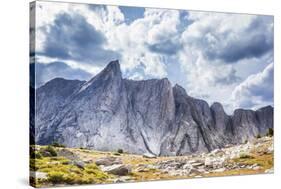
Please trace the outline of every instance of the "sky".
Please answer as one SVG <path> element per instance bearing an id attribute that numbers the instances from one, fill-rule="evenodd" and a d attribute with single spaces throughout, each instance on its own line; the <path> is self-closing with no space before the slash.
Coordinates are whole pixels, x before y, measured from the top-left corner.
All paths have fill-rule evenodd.
<path id="1" fill-rule="evenodd" d="M 35 11 L 36 25 L 30 27 L 31 34 L 35 40 L 30 43 L 35 45 L 34 52 L 31 52 L 31 63 L 35 63 L 36 71 L 36 88 L 55 77 L 62 77 L 69 79 L 89 80 L 102 70 L 110 61 L 118 59 L 122 70 L 123 78 L 138 80 L 157 78 L 168 78 L 173 85 L 178 84 L 185 88 L 188 95 L 205 100 L 210 104 L 217 102 L 222 103 L 227 113 L 231 114 L 235 108 L 257 109 L 267 105 L 273 105 L 273 74 L 274 70 L 273 61 L 273 29 L 274 25 L 272 16 L 223 13 L 131 7 L 79 4 L 37 1 L 35 6 L 30 7 Z"/>

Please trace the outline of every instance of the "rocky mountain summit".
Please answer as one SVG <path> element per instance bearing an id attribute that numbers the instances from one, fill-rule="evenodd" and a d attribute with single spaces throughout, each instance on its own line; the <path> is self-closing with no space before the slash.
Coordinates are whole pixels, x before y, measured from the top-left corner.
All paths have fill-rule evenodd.
<path id="1" fill-rule="evenodd" d="M 234 111 L 233 115 L 227 115 L 220 103 L 216 102 L 209 107 L 208 103 L 203 100 L 197 99 L 188 95 L 184 88 L 178 85 L 172 86 L 167 78 L 136 81 L 122 78 L 119 61 L 111 61 L 107 67 L 89 81 L 68 80 L 61 78 L 53 79 L 35 91 L 35 108 L 34 133 L 35 143 L 43 145 L 57 142 L 70 147 L 81 147 L 103 151 L 115 151 L 120 148 L 127 152 L 138 154 L 146 153 L 158 156 L 170 156 L 209 152 L 215 149 L 219 149 L 231 144 L 240 144 L 253 139 L 257 136 L 264 136 L 273 125 L 273 107 L 267 106 L 254 111 L 250 110 L 238 109 Z"/>

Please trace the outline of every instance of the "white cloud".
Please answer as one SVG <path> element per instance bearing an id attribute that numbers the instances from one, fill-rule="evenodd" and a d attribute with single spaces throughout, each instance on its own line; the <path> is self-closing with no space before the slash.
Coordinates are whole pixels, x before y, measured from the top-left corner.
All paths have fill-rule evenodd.
<path id="1" fill-rule="evenodd" d="M 235 88 L 232 93 L 232 99 L 234 102 L 234 106 L 236 107 L 251 108 L 258 108 L 273 103 L 273 69 L 274 71 L 273 63 L 271 63 L 262 71 L 256 74 L 251 75 L 236 87 Z"/>
<path id="2" fill-rule="evenodd" d="M 78 14 L 83 16 L 89 24 L 104 35 L 107 41 L 104 45 L 105 50 L 115 51 L 121 54 L 120 61 L 122 70 L 125 77 L 132 79 L 136 79 L 161 78 L 165 77 L 172 78 L 174 84 L 179 83 L 186 89 L 188 94 L 196 97 L 205 99 L 210 103 L 217 101 L 222 102 L 227 108 L 228 113 L 231 113 L 233 107 L 232 102 L 232 95 L 234 89 L 238 92 L 237 86 L 251 74 L 259 72 L 271 61 L 273 54 L 270 49 L 272 45 L 273 25 L 272 18 L 268 17 L 249 15 L 197 12 L 198 11 L 189 11 L 183 20 L 180 11 L 176 10 L 156 9 L 146 8 L 144 13 L 143 18 L 139 18 L 129 23 L 124 22 L 126 19 L 120 10 L 117 6 L 90 6 L 66 3 L 58 3 L 54 6 L 48 2 L 41 2 L 43 6 L 39 9 L 40 13 L 36 16 L 40 17 L 37 27 L 45 26 L 52 23 L 57 15 L 63 12 L 73 15 Z M 88 65 L 81 61 L 69 60 L 63 61 L 72 68 L 84 70 L 93 74 L 97 73 L 104 67 L 93 64 Z M 36 46 L 39 50 L 43 46 L 45 37 L 41 31 L 36 33 L 37 37 Z M 253 99 L 256 103 L 265 104 L 269 102 L 262 99 Z M 264 49 L 255 47 L 266 47 L 259 44 L 264 44 L 269 45 Z M 248 49 L 255 49 L 243 54 Z M 259 53 L 263 55 L 258 58 Z M 255 44 L 250 47 L 249 44 Z M 248 94 L 247 98 L 251 98 Z M 260 43 L 254 43 L 256 41 Z"/>
<path id="3" fill-rule="evenodd" d="M 212 13 L 205 13 L 197 15 L 197 12 L 190 12 L 190 19 L 194 21 L 185 31 L 182 36 L 183 43 L 188 46 L 192 46 L 200 50 L 209 61 L 218 60 L 227 63 L 235 63 L 242 59 L 260 57 L 269 51 L 273 48 L 273 25 L 272 27 L 273 18 L 269 16 L 242 15 L 234 14 Z"/>
<path id="4" fill-rule="evenodd" d="M 216 101 L 220 102 L 225 106 L 229 103 L 230 95 L 238 80 L 233 74 L 233 66 L 226 64 L 211 63 L 204 59 L 204 58 L 200 51 L 195 51 L 197 50 L 192 51 L 189 49 L 185 49 L 185 51 L 180 54 L 181 67 L 184 71 L 185 78 L 185 82 L 183 86 L 187 91 L 189 95 L 197 98 L 201 98 L 205 100 L 210 104 Z M 229 108 L 225 110 L 229 113 L 233 112 L 232 111 L 231 107 L 227 107 Z"/>
<path id="5" fill-rule="evenodd" d="M 79 62 L 71 60 L 63 60 L 64 63 L 70 67 L 74 69 L 80 69 L 85 71 L 93 75 L 93 76 L 99 73 L 102 69 L 101 67 Z M 41 64 L 49 64 L 54 62 L 58 62 L 61 61 L 61 60 L 57 58 L 53 58 L 45 56 L 36 56 L 36 62 L 40 63 Z"/>
<path id="6" fill-rule="evenodd" d="M 122 56 L 121 60 L 123 68 L 125 72 L 129 72 L 134 69 L 140 64 L 144 64 L 144 73 L 145 75 L 141 78 L 148 78 L 152 77 L 157 78 L 167 77 L 166 66 L 163 61 L 165 55 L 157 53 L 151 52 L 147 46 L 160 43 L 164 41 L 169 40 L 174 36 L 178 36 L 177 26 L 179 23 L 179 12 L 174 10 L 152 9 L 146 9 L 144 14 L 144 18 L 137 19 L 129 25 L 123 23 L 111 28 L 106 32 L 105 32 L 108 39 L 110 41 L 109 48 L 121 52 Z M 127 77 L 131 77 L 130 75 Z"/>
<path id="7" fill-rule="evenodd" d="M 233 110 L 233 105 L 231 97 L 232 92 L 239 83 L 251 74 L 261 70 L 266 65 L 272 56 L 272 52 L 271 48 L 273 48 L 272 41 L 273 37 L 272 22 L 272 17 L 267 17 L 251 15 L 226 14 L 220 13 L 211 13 L 190 11 L 188 17 L 192 22 L 182 34 L 182 41 L 183 49 L 179 54 L 179 59 L 183 70 L 185 70 L 186 80 L 185 88 L 189 94 L 206 100 L 210 103 L 217 101 L 222 102 L 228 113 L 231 114 Z M 249 106 L 246 108 L 253 108 L 253 106 Z M 263 104 L 269 103 L 264 101 Z M 260 99 L 257 104 L 262 101 Z"/>
<path id="8" fill-rule="evenodd" d="M 47 26 L 52 23 L 53 23 L 54 20 L 56 15 L 62 12 L 66 12 L 69 10 L 69 6 L 71 6 L 71 4 L 65 3 L 56 3 L 55 5 L 51 2 L 44 2 L 39 1 L 37 2 L 36 3 L 36 45 L 36 50 L 38 51 L 42 51 L 45 40 L 45 36 L 41 29 L 42 27 Z"/>

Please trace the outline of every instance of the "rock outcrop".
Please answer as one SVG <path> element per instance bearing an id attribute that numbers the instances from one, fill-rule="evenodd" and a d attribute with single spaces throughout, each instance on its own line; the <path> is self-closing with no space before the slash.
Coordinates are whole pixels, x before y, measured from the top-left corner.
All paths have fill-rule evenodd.
<path id="1" fill-rule="evenodd" d="M 258 135 L 265 135 L 269 128 L 273 128 L 273 109 L 270 105 L 256 111 L 239 109 L 234 111 L 234 115 L 228 116 L 220 103 L 214 103 L 210 108 L 207 102 L 188 96 L 184 88 L 178 85 L 172 86 L 168 79 L 154 79 L 138 81 L 123 79 L 118 61 L 111 61 L 105 69 L 89 81 L 67 80 L 60 78 L 53 79 L 36 90 L 35 119 L 35 129 L 34 136 L 37 144 L 47 144 L 58 142 L 70 147 L 81 147 L 105 151 L 115 151 L 119 149 L 132 153 L 141 154 L 148 153 L 154 155 L 181 155 L 205 152 L 209 152 L 217 148 L 221 148 L 229 144 L 238 144 L 254 138 Z"/>

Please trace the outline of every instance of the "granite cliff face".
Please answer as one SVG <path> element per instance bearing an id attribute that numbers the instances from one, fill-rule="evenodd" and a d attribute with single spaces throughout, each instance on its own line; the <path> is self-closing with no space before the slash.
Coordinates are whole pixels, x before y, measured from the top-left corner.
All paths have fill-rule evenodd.
<path id="1" fill-rule="evenodd" d="M 225 113 L 220 103 L 214 103 L 211 107 L 204 101 L 190 97 L 182 87 L 178 85 L 173 87 L 167 78 L 138 81 L 123 79 L 118 61 L 111 61 L 105 69 L 89 81 L 67 80 L 60 78 L 53 79 L 36 90 L 35 119 L 35 140 L 37 144 L 49 144 L 55 141 L 64 144 L 69 147 L 83 147 L 105 151 L 115 151 L 119 149 L 138 154 L 149 153 L 156 155 L 181 155 L 204 152 L 223 147 L 228 144 L 238 144 L 267 133 L 268 129 L 273 127 L 273 107 L 267 106 L 256 111 L 237 109 L 231 117 Z"/>

